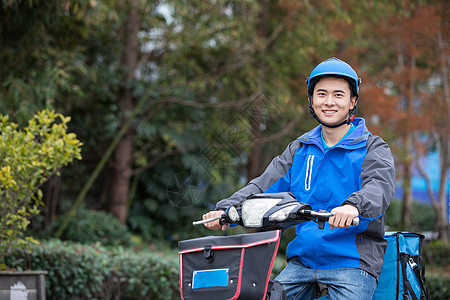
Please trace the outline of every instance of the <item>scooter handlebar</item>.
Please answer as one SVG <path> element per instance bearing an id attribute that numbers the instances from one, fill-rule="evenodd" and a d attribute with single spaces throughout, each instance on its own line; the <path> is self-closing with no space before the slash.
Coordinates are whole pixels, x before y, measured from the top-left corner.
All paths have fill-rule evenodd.
<path id="1" fill-rule="evenodd" d="M 319 210 L 320 211 L 308 210 L 300 210 L 299 213 L 305 215 L 320 219 L 324 221 L 328 221 L 329 218 L 334 216 L 335 214 L 334 212 L 330 212 Z M 359 217 L 355 217 L 352 221 L 352 226 L 358 226 L 360 221 Z"/>
<path id="2" fill-rule="evenodd" d="M 306 210 L 301 210 L 299 213 L 310 216 L 314 218 L 318 218 L 326 221 L 331 217 L 335 215 L 335 213 L 333 212 L 320 211 Z M 223 219 L 226 212 L 224 215 L 193 222 L 192 225 L 197 226 L 195 225 L 200 225 Z M 355 226 L 359 225 L 359 217 L 355 217 L 353 220 L 351 225 Z M 221 224 L 223 223 L 222 221 Z"/>

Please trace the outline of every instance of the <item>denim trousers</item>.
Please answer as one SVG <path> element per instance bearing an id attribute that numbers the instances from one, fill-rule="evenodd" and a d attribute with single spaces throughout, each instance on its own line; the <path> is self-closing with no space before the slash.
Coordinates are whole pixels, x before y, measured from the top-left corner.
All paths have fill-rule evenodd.
<path id="1" fill-rule="evenodd" d="M 288 300 L 313 299 L 316 295 L 317 287 L 317 283 L 326 284 L 328 288 L 329 299 L 342 300 L 358 299 L 359 300 L 371 300 L 377 285 L 376 278 L 365 271 L 360 269 L 350 268 L 339 269 L 317 270 L 306 268 L 297 257 L 290 260 L 285 269 L 277 276 L 276 280 L 282 283 L 286 291 Z"/>

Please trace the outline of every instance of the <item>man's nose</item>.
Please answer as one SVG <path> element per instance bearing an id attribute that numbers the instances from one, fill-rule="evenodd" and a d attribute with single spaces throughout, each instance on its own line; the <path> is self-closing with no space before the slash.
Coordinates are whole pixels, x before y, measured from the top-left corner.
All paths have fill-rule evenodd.
<path id="1" fill-rule="evenodd" d="M 333 105 L 334 103 L 334 99 L 333 95 L 327 95 L 325 102 L 325 104 L 329 105 Z"/>

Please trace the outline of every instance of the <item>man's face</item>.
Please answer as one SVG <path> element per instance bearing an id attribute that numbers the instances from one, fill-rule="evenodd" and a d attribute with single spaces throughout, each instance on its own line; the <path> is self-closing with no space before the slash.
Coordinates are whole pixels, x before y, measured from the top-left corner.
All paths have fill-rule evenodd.
<path id="1" fill-rule="evenodd" d="M 349 111 L 355 107 L 356 97 L 351 97 L 351 93 L 349 84 L 345 79 L 332 77 L 324 77 L 316 83 L 312 97 L 312 106 L 316 114 L 323 123 L 330 125 L 338 124 L 347 119 Z"/>

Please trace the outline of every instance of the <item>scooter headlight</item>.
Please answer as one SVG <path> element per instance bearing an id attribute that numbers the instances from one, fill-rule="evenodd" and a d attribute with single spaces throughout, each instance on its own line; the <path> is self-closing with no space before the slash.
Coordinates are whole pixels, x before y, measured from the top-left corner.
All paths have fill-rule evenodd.
<path id="1" fill-rule="evenodd" d="M 242 205 L 242 216 L 243 222 L 245 227 L 261 227 L 263 223 L 263 218 L 266 212 L 271 208 L 283 199 L 277 198 L 256 198 L 254 199 L 247 199 Z"/>
<path id="2" fill-rule="evenodd" d="M 280 222 L 286 220 L 289 214 L 292 210 L 293 209 L 299 205 L 297 204 L 294 204 L 287 206 L 282 209 L 275 212 L 269 216 L 269 221 L 276 221 Z"/>

